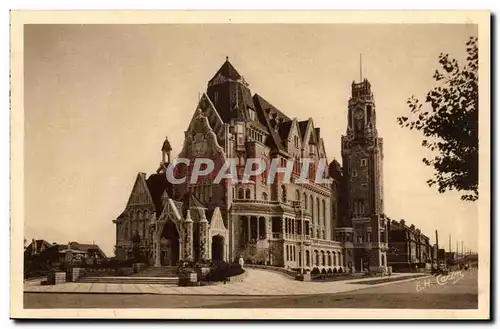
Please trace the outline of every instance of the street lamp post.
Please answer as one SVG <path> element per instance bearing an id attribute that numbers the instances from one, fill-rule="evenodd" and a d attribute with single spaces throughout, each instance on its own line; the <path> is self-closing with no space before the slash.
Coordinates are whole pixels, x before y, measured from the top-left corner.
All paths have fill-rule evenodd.
<path id="1" fill-rule="evenodd" d="M 304 222 L 302 206 L 300 211 L 301 217 L 301 253 L 300 272 L 303 277 L 304 271 L 304 260 L 305 262 L 304 255 Z"/>

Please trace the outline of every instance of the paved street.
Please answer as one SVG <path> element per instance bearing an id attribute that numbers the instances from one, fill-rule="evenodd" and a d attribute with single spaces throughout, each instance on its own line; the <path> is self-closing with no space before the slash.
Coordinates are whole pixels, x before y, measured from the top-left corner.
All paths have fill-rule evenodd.
<path id="1" fill-rule="evenodd" d="M 68 293 L 119 294 L 150 294 L 173 295 L 210 295 L 255 296 L 279 296 L 320 294 L 345 292 L 368 287 L 364 284 L 357 283 L 381 279 L 376 277 L 372 278 L 358 278 L 350 280 L 334 282 L 302 282 L 296 281 L 289 277 L 277 272 L 257 269 L 246 269 L 247 274 L 242 282 L 231 283 L 226 285 L 222 284 L 198 287 L 186 287 L 170 286 L 155 284 L 129 284 L 89 283 L 67 283 L 49 286 L 42 286 L 38 281 L 25 282 L 24 291 L 27 292 Z M 412 278 L 416 274 L 398 274 L 393 276 L 394 279 L 403 277 Z"/>
<path id="2" fill-rule="evenodd" d="M 477 308 L 477 299 L 478 293 L 476 272 L 464 272 L 464 278 L 456 278 L 438 285 L 435 277 L 373 286 L 363 284 L 335 283 L 342 287 L 357 287 L 345 292 L 329 293 L 320 289 L 321 285 L 326 288 L 329 283 L 310 283 L 310 285 L 317 285 L 318 289 L 307 294 L 298 294 L 287 296 L 271 294 L 267 296 L 250 295 L 195 295 L 125 294 L 79 294 L 57 293 L 24 293 L 25 308 L 177 308 L 181 307 L 202 308 L 419 308 L 456 309 Z M 261 285 L 266 286 L 265 281 Z"/>

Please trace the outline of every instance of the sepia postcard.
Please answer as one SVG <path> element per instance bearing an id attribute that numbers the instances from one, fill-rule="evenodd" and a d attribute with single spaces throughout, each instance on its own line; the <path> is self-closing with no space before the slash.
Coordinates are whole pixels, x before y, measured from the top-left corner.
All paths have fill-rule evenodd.
<path id="1" fill-rule="evenodd" d="M 490 15 L 489 11 L 372 11 L 11 11 L 11 318 L 207 319 L 490 319 Z"/>

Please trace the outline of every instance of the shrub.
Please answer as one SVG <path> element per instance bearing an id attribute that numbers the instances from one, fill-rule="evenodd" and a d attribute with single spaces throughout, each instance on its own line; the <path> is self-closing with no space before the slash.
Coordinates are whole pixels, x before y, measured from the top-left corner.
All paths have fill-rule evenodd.
<path id="1" fill-rule="evenodd" d="M 334 274 L 338 273 L 337 269 L 335 268 L 334 267 L 333 272 Z"/>
<path id="2" fill-rule="evenodd" d="M 320 273 L 320 272 L 318 267 L 314 267 L 312 271 L 311 272 L 312 275 L 316 275 Z"/>
<path id="3" fill-rule="evenodd" d="M 244 271 L 238 263 L 231 263 L 231 264 L 224 262 L 220 262 L 213 266 L 207 276 L 207 281 L 226 281 L 230 277 L 242 274 Z"/>
<path id="4" fill-rule="evenodd" d="M 324 267 L 321 271 L 321 274 L 326 274 L 327 272 L 325 268 Z"/>
<path id="5" fill-rule="evenodd" d="M 341 266 L 338 271 L 338 273 L 343 273 L 343 270 Z"/>
<path id="6" fill-rule="evenodd" d="M 332 274 L 333 272 L 331 268 L 330 267 L 327 271 L 328 274 Z"/>

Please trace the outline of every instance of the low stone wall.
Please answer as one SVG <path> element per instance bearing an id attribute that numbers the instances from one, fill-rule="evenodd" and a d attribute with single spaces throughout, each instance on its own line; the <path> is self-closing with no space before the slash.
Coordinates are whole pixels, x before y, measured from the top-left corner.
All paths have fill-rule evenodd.
<path id="1" fill-rule="evenodd" d="M 83 268 L 71 268 L 73 269 L 68 269 L 66 272 L 66 281 L 69 282 L 74 282 L 78 280 L 79 278 L 85 274 L 85 269 Z"/>
<path id="2" fill-rule="evenodd" d="M 196 271 L 186 272 L 182 272 L 182 270 L 179 274 L 178 281 L 178 286 L 198 286 L 199 284 L 198 275 Z"/>
<path id="3" fill-rule="evenodd" d="M 48 274 L 47 279 L 47 284 L 52 285 L 64 283 L 66 282 L 66 272 L 52 272 Z"/>
<path id="4" fill-rule="evenodd" d="M 295 276 L 295 280 L 302 281 L 303 281 L 307 282 L 312 280 L 311 274 L 310 272 L 306 272 L 303 274 L 298 274 Z"/>
<path id="5" fill-rule="evenodd" d="M 134 263 L 132 267 L 133 271 L 133 273 L 138 273 L 144 270 L 147 266 L 147 264 L 143 263 Z"/>
<path id="6" fill-rule="evenodd" d="M 270 270 L 275 271 L 284 274 L 293 278 L 297 277 L 296 276 L 299 272 L 294 271 L 286 269 L 281 267 L 277 267 L 265 265 L 259 265 L 249 264 L 245 264 L 244 267 L 248 268 L 252 268 Z"/>

